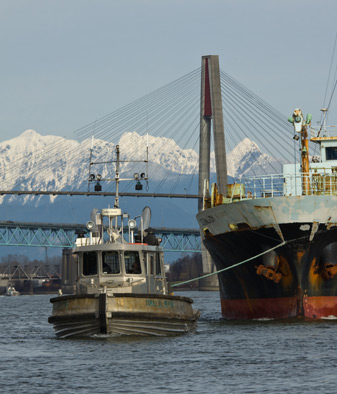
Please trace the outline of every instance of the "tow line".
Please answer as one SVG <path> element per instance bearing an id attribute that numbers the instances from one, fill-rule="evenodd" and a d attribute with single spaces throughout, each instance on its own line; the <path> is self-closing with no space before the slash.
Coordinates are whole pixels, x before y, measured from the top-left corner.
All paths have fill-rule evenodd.
<path id="1" fill-rule="evenodd" d="M 282 246 L 283 246 L 288 242 L 284 241 L 283 242 L 279 244 L 274 247 L 267 250 L 248 259 L 242 261 L 230 266 L 214 272 L 195 278 L 182 282 L 175 284 L 169 286 L 171 287 L 175 287 L 192 282 L 198 280 L 206 278 L 231 269 L 250 261 L 263 255 Z"/>

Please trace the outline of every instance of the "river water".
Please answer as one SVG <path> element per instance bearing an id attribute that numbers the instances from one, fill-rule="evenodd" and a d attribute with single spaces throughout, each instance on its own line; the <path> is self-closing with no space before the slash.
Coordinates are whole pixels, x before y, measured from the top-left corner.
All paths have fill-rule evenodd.
<path id="1" fill-rule="evenodd" d="M 9 297 L 1 296 L 0 333 L 0 393 L 91 393 L 285 393 L 337 393 L 337 320 L 310 322 L 296 320 L 288 322 L 272 321 L 255 321 L 247 323 L 232 323 L 221 321 L 219 297 L 218 292 L 175 292 L 194 298 L 195 307 L 201 310 L 201 316 L 196 333 L 175 337 L 164 338 L 118 337 L 69 340 L 59 340 L 55 338 L 52 326 L 46 321 L 51 312 L 50 295 Z"/>

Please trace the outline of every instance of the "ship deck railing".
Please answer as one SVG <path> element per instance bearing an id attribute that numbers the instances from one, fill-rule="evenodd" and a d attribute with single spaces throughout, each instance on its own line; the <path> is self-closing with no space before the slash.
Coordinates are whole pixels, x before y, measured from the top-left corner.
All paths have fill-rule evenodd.
<path id="1" fill-rule="evenodd" d="M 313 173 L 308 175 L 291 173 L 293 174 L 280 174 L 264 175 L 236 178 L 234 184 L 228 185 L 227 196 L 231 201 L 246 199 L 252 199 L 273 197 L 288 196 L 315 195 L 337 195 L 337 173 Z"/>
<path id="2" fill-rule="evenodd" d="M 336 137 L 337 135 L 337 125 L 328 125 L 330 126 L 325 125 L 325 126 L 310 127 L 311 133 L 311 138 L 315 139 L 320 138 L 327 138 Z"/>

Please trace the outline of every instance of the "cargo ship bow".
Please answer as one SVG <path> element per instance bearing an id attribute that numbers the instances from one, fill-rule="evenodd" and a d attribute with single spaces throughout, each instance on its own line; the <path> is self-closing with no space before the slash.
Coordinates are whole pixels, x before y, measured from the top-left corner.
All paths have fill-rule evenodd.
<path id="1" fill-rule="evenodd" d="M 209 191 L 206 181 L 203 194 L 203 206 L 197 216 L 204 240 L 204 244 L 216 266 L 219 280 L 222 314 L 225 319 L 251 319 L 272 318 L 279 319 L 296 317 L 321 318 L 337 317 L 337 130 L 325 127 L 323 131 L 311 128 L 311 115 L 304 119 L 301 109 L 295 109 L 289 121 L 293 122 L 295 133 L 294 139 L 299 140 L 301 155 L 301 164 L 284 164 L 282 174 L 258 177 L 242 178 L 227 187 L 226 195 L 220 194 L 215 183 Z M 311 129 L 311 141 L 317 143 L 320 149 L 320 157 L 309 157 L 308 133 Z"/>

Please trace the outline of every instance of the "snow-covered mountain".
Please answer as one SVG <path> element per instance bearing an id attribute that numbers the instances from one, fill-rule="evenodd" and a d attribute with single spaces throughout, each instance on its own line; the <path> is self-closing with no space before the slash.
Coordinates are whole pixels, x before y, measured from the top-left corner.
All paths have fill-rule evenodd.
<path id="1" fill-rule="evenodd" d="M 43 136 L 32 130 L 27 130 L 19 136 L 0 143 L 0 180 L 2 190 L 86 190 L 87 186 L 90 152 L 92 147 L 92 162 L 113 160 L 115 148 L 113 143 L 97 139 L 86 139 L 81 142 L 51 135 Z M 118 142 L 120 148 L 122 160 L 131 161 L 121 165 L 121 172 L 125 176 L 131 177 L 134 172 L 146 172 L 146 163 L 134 163 L 135 160 L 143 161 L 146 157 L 146 148 L 148 145 L 149 157 L 149 178 L 156 183 L 164 180 L 173 181 L 177 179 L 178 174 L 192 175 L 198 172 L 198 153 L 192 149 L 183 149 L 172 139 L 164 137 L 142 136 L 135 132 L 125 132 Z M 256 143 L 246 138 L 235 147 L 227 156 L 227 170 L 229 175 L 233 177 L 257 175 L 263 173 L 277 173 L 281 170 L 279 162 L 270 156 L 261 152 Z M 102 163 L 92 169 L 106 177 L 113 177 L 114 169 L 111 163 Z M 214 153 L 211 153 L 211 172 L 215 172 Z M 25 202 L 31 198 L 26 196 Z"/>
<path id="2" fill-rule="evenodd" d="M 43 136 L 32 130 L 27 130 L 18 137 L 0 143 L 0 180 L 2 190 L 85 190 L 87 185 L 90 151 L 92 146 L 92 162 L 110 161 L 114 159 L 115 145 L 106 141 L 95 139 L 89 139 L 79 142 L 55 136 Z M 152 181 L 158 182 L 164 178 L 171 179 L 176 178 L 178 174 L 192 175 L 198 171 L 198 155 L 193 149 L 181 149 L 174 140 L 163 137 L 141 136 L 134 132 L 126 132 L 118 142 L 120 148 L 122 160 L 131 161 L 139 160 L 143 162 L 146 158 L 146 146 L 149 146 L 149 174 Z M 135 172 L 144 172 L 147 164 L 130 162 L 121 164 L 121 175 L 129 177 Z M 91 170 L 98 172 L 104 177 L 111 177 L 114 173 L 114 166 L 110 163 L 102 163 Z"/>
<path id="3" fill-rule="evenodd" d="M 55 136 L 42 136 L 33 130 L 27 130 L 18 137 L 0 143 L 0 180 L 3 190 L 62 190 L 67 186 L 73 188 L 78 187 L 81 181 L 77 174 L 84 171 L 89 166 L 84 164 L 84 155 L 88 156 L 88 149 L 85 150 L 85 144 Z M 24 202 L 29 201 L 30 197 L 26 196 Z M 77 157 L 72 155 L 76 150 L 78 154 Z M 11 197 L 12 201 L 16 197 Z M 100 145 L 99 149 L 104 148 Z"/>
<path id="4" fill-rule="evenodd" d="M 115 159 L 115 147 L 113 143 L 97 139 L 87 139 L 80 142 L 57 136 L 43 136 L 32 130 L 27 130 L 18 137 L 0 143 L 0 190 L 87 190 L 88 184 L 90 149 L 92 148 L 92 161 L 102 163 L 91 168 L 93 172 L 102 174 L 103 177 L 114 177 L 114 168 L 110 161 Z M 173 140 L 165 137 L 141 136 L 134 132 L 126 132 L 119 141 L 121 160 L 129 161 L 121 164 L 121 177 L 133 177 L 134 172 L 144 172 L 147 164 L 133 162 L 145 159 L 147 145 L 149 148 L 149 189 L 144 191 L 154 192 L 197 193 L 198 153 L 191 149 L 183 149 Z M 34 197 L 25 195 L 21 196 L 0 195 L 0 220 L 75 222 L 83 222 L 87 220 L 90 210 L 94 207 L 101 208 L 113 203 L 113 200 L 103 197 L 78 197 L 44 196 Z M 197 209 L 197 202 L 189 200 L 130 198 L 123 197 L 123 207 L 136 216 L 145 205 L 150 205 L 153 211 L 154 225 L 170 227 L 197 227 L 195 216 Z M 245 139 L 227 155 L 228 172 L 230 176 L 253 175 L 263 172 L 275 173 L 279 171 L 279 166 L 273 158 L 261 152 L 257 145 L 252 141 Z M 212 182 L 215 178 L 214 153 L 211 154 Z M 103 184 L 103 190 L 107 191 L 112 190 L 111 185 Z"/>
<path id="5" fill-rule="evenodd" d="M 149 160 L 152 166 L 154 165 L 156 169 L 153 171 L 153 175 L 157 180 L 161 179 L 161 174 L 157 171 L 161 169 L 177 174 L 194 174 L 198 168 L 198 155 L 196 151 L 192 149 L 183 149 L 172 139 L 164 137 L 155 137 L 150 135 L 141 136 L 135 132 L 125 132 L 119 142 L 121 149 L 121 154 L 125 148 L 127 160 L 137 152 L 136 158 L 140 160 L 144 159 L 145 147 L 148 146 L 149 152 Z"/>
<path id="6" fill-rule="evenodd" d="M 252 176 L 264 174 L 274 174 L 281 173 L 281 163 L 272 157 L 262 152 L 256 143 L 246 137 L 245 139 L 238 144 L 227 156 L 227 171 L 230 176 L 234 177 L 239 177 Z"/>

